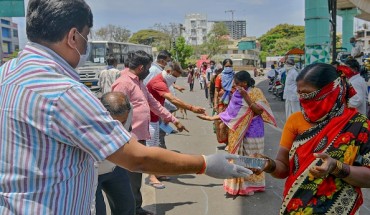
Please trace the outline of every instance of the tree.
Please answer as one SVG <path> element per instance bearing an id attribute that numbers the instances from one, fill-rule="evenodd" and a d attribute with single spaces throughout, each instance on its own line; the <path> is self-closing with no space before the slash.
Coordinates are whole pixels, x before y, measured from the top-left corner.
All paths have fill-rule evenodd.
<path id="1" fill-rule="evenodd" d="M 208 55 L 208 59 L 215 55 L 220 54 L 228 47 L 226 47 L 229 43 L 228 33 L 229 34 L 227 27 L 224 23 L 220 22 L 214 24 L 211 30 L 207 36 L 207 40 L 206 41 L 202 46 L 203 50 L 202 52 Z"/>
<path id="2" fill-rule="evenodd" d="M 127 42 L 131 35 L 131 31 L 125 28 L 118 26 L 109 24 L 109 25 L 106 26 L 98 29 L 94 32 L 94 39 L 106 40 L 110 41 L 121 42 Z"/>
<path id="3" fill-rule="evenodd" d="M 171 39 L 177 38 L 178 37 L 183 35 L 180 35 L 181 31 L 180 26 L 180 24 L 172 23 L 167 24 L 157 23 L 152 27 L 155 30 L 162 32 L 170 36 Z"/>
<path id="4" fill-rule="evenodd" d="M 192 46 L 186 44 L 185 38 L 180 36 L 176 40 L 175 46 L 172 47 L 171 52 L 172 56 L 174 56 L 179 63 L 180 61 L 181 66 L 184 68 L 188 67 L 187 66 L 186 63 L 188 62 L 190 55 L 191 57 L 194 51 L 192 47 Z"/>
<path id="5" fill-rule="evenodd" d="M 170 42 L 171 42 L 170 36 L 160 31 L 149 29 L 144 29 L 146 30 L 141 30 L 133 34 L 129 40 L 129 42 L 139 44 L 143 44 L 150 45 L 155 47 L 159 50 L 165 50 L 163 49 L 169 50 L 171 46 Z"/>
<path id="6" fill-rule="evenodd" d="M 266 56 L 275 56 L 284 55 L 288 51 L 293 48 L 297 48 L 304 49 L 305 45 L 304 43 L 305 39 L 304 30 L 304 26 L 298 26 L 286 24 L 280 24 L 273 28 L 263 35 L 258 39 L 261 45 L 261 49 L 260 58 L 261 62 L 266 62 Z"/>
<path id="7" fill-rule="evenodd" d="M 182 30 L 184 30 L 182 24 L 173 23 L 165 24 L 160 23 L 156 23 L 152 28 L 155 30 L 159 31 L 167 35 L 169 40 L 169 46 L 163 47 L 157 47 L 159 51 L 164 49 L 169 50 L 172 48 L 172 44 L 177 38 L 182 36 Z M 167 41 L 166 42 L 167 44 Z"/>

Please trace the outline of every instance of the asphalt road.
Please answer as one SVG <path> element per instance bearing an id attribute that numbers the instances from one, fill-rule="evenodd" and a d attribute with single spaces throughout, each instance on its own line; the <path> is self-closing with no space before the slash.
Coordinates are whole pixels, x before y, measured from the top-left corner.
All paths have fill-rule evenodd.
<path id="1" fill-rule="evenodd" d="M 159 215 L 252 215 L 256 214 L 273 215 L 278 214 L 280 205 L 282 200 L 282 193 L 284 184 L 284 180 L 274 179 L 267 174 L 266 181 L 266 191 L 252 196 L 239 196 L 230 198 L 226 196 L 222 186 L 223 181 L 218 179 L 214 179 L 204 175 L 190 175 L 172 176 L 170 181 L 165 181 L 166 188 L 161 190 L 155 189 L 147 184 L 147 178 L 144 176 L 144 184 L 142 188 L 145 209 L 155 212 Z M 171 150 L 191 154 L 209 154 L 216 153 L 218 144 L 213 130 L 212 123 L 198 119 L 195 114 L 187 111 L 187 119 L 181 119 L 181 114 L 176 114 L 185 126 L 189 129 L 190 133 L 182 133 L 166 136 L 167 147 Z M 278 129 L 265 124 L 265 154 L 274 158 L 278 150 L 281 133 L 285 120 L 284 102 L 277 100 L 267 90 L 267 80 L 263 77 L 256 77 L 257 87 L 263 90 L 271 106 L 278 124 Z M 199 82 L 195 81 L 194 92 L 189 92 L 186 78 L 180 78 L 177 83 L 187 88 L 187 91 L 182 94 L 178 93 L 177 96 L 187 102 L 207 108 L 207 113 L 211 115 L 211 110 L 204 95 L 204 91 L 200 89 Z M 364 205 L 360 211 L 360 215 L 366 215 L 370 214 L 370 196 L 369 189 L 363 189 L 364 193 Z"/>

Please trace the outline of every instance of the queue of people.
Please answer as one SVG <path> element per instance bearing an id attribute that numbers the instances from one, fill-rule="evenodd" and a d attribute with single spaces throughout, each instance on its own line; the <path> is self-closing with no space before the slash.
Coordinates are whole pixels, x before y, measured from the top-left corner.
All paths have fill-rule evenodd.
<path id="1" fill-rule="evenodd" d="M 116 62 L 113 57 L 108 58 L 108 67 L 102 74 L 99 84 L 104 91 L 101 101 L 80 82 L 75 68 L 82 65 L 89 53 L 88 36 L 93 25 L 93 13 L 84 0 L 30 0 L 27 9 L 27 36 L 30 41 L 17 58 L 6 63 L 0 69 L 0 130 L 1 136 L 0 155 L 0 214 L 105 214 L 105 205 L 102 195 L 102 190 L 108 195 L 108 202 L 113 214 L 154 214 L 142 208 L 143 197 L 141 193 L 142 173 L 150 173 L 149 184 L 158 189 L 165 188 L 160 179 L 179 174 L 205 174 L 211 177 L 225 180 L 223 186 L 226 193 L 233 196 L 250 196 L 265 191 L 265 172 L 279 179 L 286 179 L 280 214 L 356 214 L 363 202 L 361 188 L 370 188 L 370 162 L 369 121 L 366 116 L 367 91 L 359 73 L 359 65 L 355 59 L 337 67 L 322 63 L 308 65 L 299 73 L 294 67 L 294 62 L 288 59 L 285 63 L 286 77 L 286 121 L 280 141 L 280 147 L 275 159 L 264 156 L 264 123 L 276 124 L 273 112 L 261 90 L 255 86 L 255 82 L 248 71 L 234 71 L 232 59 L 225 59 L 220 66 L 211 60 L 210 66 L 203 64 L 200 75 L 189 66 L 188 84 L 192 91 L 197 74 L 214 111 L 212 117 L 205 114 L 206 109 L 181 100 L 171 90 L 172 86 L 181 93 L 184 89 L 175 83 L 183 70 L 177 62 L 172 62 L 171 55 L 166 51 L 162 51 L 155 61 L 150 55 L 143 51 L 130 52 L 123 72 L 115 70 Z M 164 142 L 160 140 L 159 127 L 160 119 L 165 123 L 172 123 L 180 132 L 189 130 L 165 107 L 165 99 L 176 108 L 186 109 L 198 114 L 199 119 L 213 121 L 218 143 L 225 143 L 227 152 L 208 155 L 189 155 L 166 150 Z M 267 161 L 263 169 L 249 169 L 233 162 L 241 156 L 263 158 Z"/>
<path id="2" fill-rule="evenodd" d="M 204 156 L 182 154 L 155 147 L 144 147 L 144 141 L 150 138 L 149 133 L 150 110 L 175 124 L 180 131 L 184 129 L 183 125 L 168 112 L 146 91 L 142 81 L 146 76 L 153 60 L 148 54 L 138 51 L 130 56 L 128 69 L 122 72 L 121 76 L 112 86 L 113 91 L 124 93 L 129 97 L 133 107 L 132 132 L 127 131 L 122 125 L 125 121 L 121 115 L 126 108 L 118 108 L 117 113 L 109 113 L 106 107 L 80 82 L 76 67 L 83 64 L 89 53 L 88 36 L 93 25 L 93 17 L 90 7 L 82 0 L 30 0 L 27 9 L 27 36 L 30 41 L 16 59 L 7 62 L 0 68 L 0 111 L 1 153 L 0 162 L 3 166 L 0 170 L 0 214 L 91 214 L 96 187 L 95 178 L 97 177 L 96 162 L 107 160 L 134 173 L 140 174 L 144 172 L 157 175 L 170 175 L 196 173 L 218 178 L 230 178 L 250 175 L 251 171 L 239 165 L 229 163 L 228 160 L 238 157 L 227 153 Z M 135 214 L 153 214 L 141 209 L 141 205 L 137 204 Z M 141 183 L 140 176 L 130 177 L 131 182 Z M 123 82 L 132 85 L 128 90 Z M 110 114 L 120 117 L 114 120 Z"/>

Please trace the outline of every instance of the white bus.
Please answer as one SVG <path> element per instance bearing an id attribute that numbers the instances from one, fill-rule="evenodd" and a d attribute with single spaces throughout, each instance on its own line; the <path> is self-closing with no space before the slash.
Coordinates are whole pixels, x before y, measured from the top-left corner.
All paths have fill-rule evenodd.
<path id="1" fill-rule="evenodd" d="M 128 56 L 128 52 L 132 51 L 143 50 L 152 56 L 152 47 L 147 45 L 127 43 L 121 42 L 99 41 L 89 41 L 91 44 L 91 48 L 90 55 L 87 60 L 84 66 L 77 68 L 80 78 L 80 82 L 85 84 L 91 90 L 96 93 L 99 89 L 98 83 L 99 79 L 100 72 L 105 69 L 106 69 L 107 65 L 106 60 L 108 56 L 114 56 L 118 61 L 118 69 L 121 70 L 124 68 L 124 63 Z"/>

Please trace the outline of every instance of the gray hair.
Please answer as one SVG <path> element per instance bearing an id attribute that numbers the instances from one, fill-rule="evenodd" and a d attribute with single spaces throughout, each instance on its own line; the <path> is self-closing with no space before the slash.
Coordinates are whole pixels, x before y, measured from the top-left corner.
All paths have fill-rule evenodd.
<path id="1" fill-rule="evenodd" d="M 120 92 L 107 92 L 109 93 L 105 93 L 101 98 L 101 102 L 103 105 L 112 116 L 125 114 L 131 110 L 131 106 L 128 98 L 124 93 Z"/>

